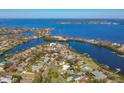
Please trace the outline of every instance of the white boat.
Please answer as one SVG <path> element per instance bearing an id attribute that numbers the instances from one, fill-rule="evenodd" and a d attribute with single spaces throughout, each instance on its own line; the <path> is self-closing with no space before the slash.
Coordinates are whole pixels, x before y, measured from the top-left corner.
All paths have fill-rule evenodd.
<path id="1" fill-rule="evenodd" d="M 116 68 L 116 71 L 119 72 L 122 70 L 120 68 Z"/>

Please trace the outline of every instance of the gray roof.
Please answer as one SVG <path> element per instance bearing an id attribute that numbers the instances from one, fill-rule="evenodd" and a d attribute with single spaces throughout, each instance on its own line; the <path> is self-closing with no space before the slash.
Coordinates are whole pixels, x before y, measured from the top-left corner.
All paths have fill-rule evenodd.
<path id="1" fill-rule="evenodd" d="M 96 70 L 91 73 L 96 77 L 94 78 L 98 80 L 105 79 L 107 77 L 103 72 Z"/>

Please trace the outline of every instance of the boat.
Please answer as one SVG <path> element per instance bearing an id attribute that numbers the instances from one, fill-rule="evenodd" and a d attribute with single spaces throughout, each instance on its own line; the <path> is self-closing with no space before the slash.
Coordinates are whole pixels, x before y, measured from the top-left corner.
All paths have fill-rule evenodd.
<path id="1" fill-rule="evenodd" d="M 119 72 L 122 70 L 120 68 L 116 68 L 116 71 Z"/>

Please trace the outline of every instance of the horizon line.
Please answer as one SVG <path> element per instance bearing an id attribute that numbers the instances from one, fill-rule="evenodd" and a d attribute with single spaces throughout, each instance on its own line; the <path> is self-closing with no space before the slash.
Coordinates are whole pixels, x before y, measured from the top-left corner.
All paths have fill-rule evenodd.
<path id="1" fill-rule="evenodd" d="M 0 18 L 1 19 L 124 19 L 124 18 L 23 18 L 19 17 L 21 18 Z"/>

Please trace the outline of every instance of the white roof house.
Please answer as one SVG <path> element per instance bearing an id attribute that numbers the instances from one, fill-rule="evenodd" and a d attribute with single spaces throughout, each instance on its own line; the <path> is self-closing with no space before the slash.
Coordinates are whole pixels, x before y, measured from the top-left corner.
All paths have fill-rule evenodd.
<path id="1" fill-rule="evenodd" d="M 82 66 L 80 69 L 83 71 L 92 71 L 92 68 L 87 66 Z"/>
<path id="2" fill-rule="evenodd" d="M 50 46 L 55 46 L 57 44 L 55 43 L 50 43 Z"/>

